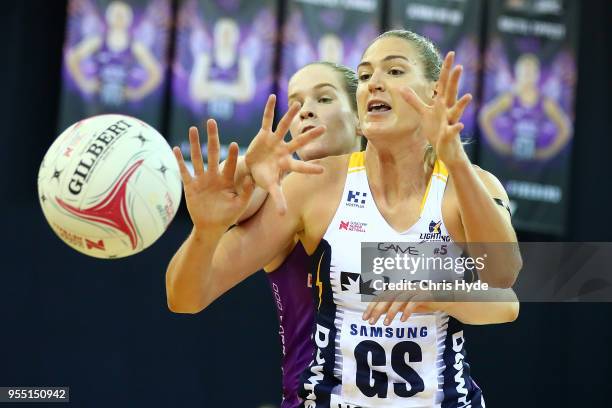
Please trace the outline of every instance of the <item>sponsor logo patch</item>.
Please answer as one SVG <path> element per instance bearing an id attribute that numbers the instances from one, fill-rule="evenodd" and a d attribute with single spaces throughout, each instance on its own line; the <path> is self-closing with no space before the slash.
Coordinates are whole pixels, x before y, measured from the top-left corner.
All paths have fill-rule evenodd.
<path id="1" fill-rule="evenodd" d="M 360 208 L 364 208 L 366 203 L 367 193 L 363 193 L 358 191 L 349 190 L 347 197 L 345 202 L 346 206 Z"/>
<path id="2" fill-rule="evenodd" d="M 442 234 L 442 220 L 438 221 L 432 220 L 429 225 L 429 233 L 420 233 L 420 239 L 424 241 L 439 241 L 450 242 L 450 235 L 446 234 Z"/>
<path id="3" fill-rule="evenodd" d="M 339 230 L 345 230 L 351 232 L 366 232 L 366 229 L 367 223 L 358 222 L 354 221 L 345 221 L 341 220 L 339 226 Z"/>

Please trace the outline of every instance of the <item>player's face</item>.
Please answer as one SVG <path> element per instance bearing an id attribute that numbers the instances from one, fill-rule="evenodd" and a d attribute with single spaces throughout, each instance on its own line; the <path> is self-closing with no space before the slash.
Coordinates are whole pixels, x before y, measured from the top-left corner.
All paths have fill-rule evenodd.
<path id="1" fill-rule="evenodd" d="M 352 152 L 358 142 L 357 130 L 358 124 L 357 116 L 353 110 L 341 76 L 336 71 L 329 67 L 320 65 L 310 65 L 297 72 L 291 79 L 288 87 L 289 103 L 298 102 L 301 106 L 299 113 L 292 122 L 290 128 L 291 136 L 295 137 L 316 126 L 326 125 L 326 132 L 321 136 L 297 151 L 298 155 L 304 160 L 309 160 Z"/>
<path id="2" fill-rule="evenodd" d="M 222 48 L 229 48 L 233 51 L 234 47 L 235 48 L 239 38 L 239 28 L 236 23 L 232 20 L 228 19 L 223 19 L 218 21 L 215 27 L 214 35 L 215 45 Z"/>
<path id="3" fill-rule="evenodd" d="M 116 28 L 120 28 L 124 29 L 128 28 L 131 24 L 132 20 L 132 12 L 131 8 L 128 4 L 121 2 L 117 1 L 110 4 L 107 9 L 106 18 L 109 25 Z"/>
<path id="4" fill-rule="evenodd" d="M 217 65 L 224 69 L 228 69 L 234 65 L 238 56 L 237 52 L 237 48 L 239 37 L 239 28 L 235 21 L 225 18 L 217 21 L 214 30 L 214 59 Z"/>
<path id="5" fill-rule="evenodd" d="M 534 57 L 528 56 L 529 57 L 524 57 L 517 62 L 516 67 L 516 73 L 515 73 L 517 81 L 521 84 L 529 85 L 534 86 L 538 83 L 540 76 L 540 69 L 538 60 Z"/>
<path id="6" fill-rule="evenodd" d="M 344 53 L 343 49 L 343 45 L 340 39 L 336 36 L 332 34 L 329 34 L 320 39 L 318 46 L 319 52 L 319 59 L 322 61 L 327 61 L 337 63 L 341 63 L 343 58 L 342 58 Z"/>
<path id="7" fill-rule="evenodd" d="M 357 91 L 358 112 L 362 131 L 370 141 L 383 135 L 387 138 L 393 135 L 402 137 L 415 131 L 419 125 L 419 116 L 409 104 L 401 97 L 400 90 L 404 87 L 410 87 L 427 103 L 431 102 L 436 84 L 426 79 L 420 57 L 416 49 L 410 42 L 400 38 L 392 37 L 386 37 L 374 42 L 366 51 L 363 56 L 357 72 L 359 80 Z"/>

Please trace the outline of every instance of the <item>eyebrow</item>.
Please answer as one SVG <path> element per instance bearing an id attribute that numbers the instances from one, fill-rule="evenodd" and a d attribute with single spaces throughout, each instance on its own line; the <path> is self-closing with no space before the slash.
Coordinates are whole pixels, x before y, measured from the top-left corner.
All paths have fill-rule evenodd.
<path id="1" fill-rule="evenodd" d="M 325 87 L 330 87 L 336 90 L 337 90 L 337 87 L 330 83 L 321 83 L 316 85 L 312 88 L 317 89 L 319 89 Z M 290 100 L 297 97 L 297 93 L 293 93 L 287 97 Z"/>
<path id="2" fill-rule="evenodd" d="M 401 55 L 389 55 L 382 59 L 384 60 L 381 61 L 387 61 L 395 59 L 402 59 L 409 63 L 411 63 L 411 61 L 407 58 Z M 365 65 L 369 66 L 373 65 L 371 63 L 367 61 L 362 61 L 357 67 L 358 70 L 360 67 Z"/>

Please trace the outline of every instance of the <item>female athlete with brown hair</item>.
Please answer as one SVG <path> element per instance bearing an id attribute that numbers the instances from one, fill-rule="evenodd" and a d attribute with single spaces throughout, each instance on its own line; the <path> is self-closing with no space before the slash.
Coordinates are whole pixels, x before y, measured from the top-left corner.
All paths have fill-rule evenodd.
<path id="1" fill-rule="evenodd" d="M 455 101 L 462 68 L 453 66 L 453 54 L 449 54 L 441 68 L 434 45 L 411 32 L 399 31 L 384 33 L 367 48 L 359 65 L 357 99 L 360 127 L 369 142 L 365 152 L 305 163 L 292 159 L 291 153 L 325 131 L 316 127 L 285 144 L 282 139 L 300 104 L 293 104 L 274 132 L 271 128 L 274 97 L 268 100 L 261 130 L 247 151 L 245 161 L 253 179 L 271 194 L 260 211 L 249 220 L 225 233 L 247 206 L 253 187 L 248 177 L 239 189 L 234 182 L 238 148 L 232 144 L 228 161 L 221 172 L 218 167 L 218 136 L 214 121 L 208 121 L 209 151 L 208 169 L 204 171 L 197 132 L 190 131 L 194 177 L 189 174 L 176 148 L 194 229 L 167 269 L 168 306 L 176 312 L 198 312 L 240 281 L 270 261 L 297 233 L 306 251 L 318 258 L 315 283 L 316 330 L 314 359 L 303 377 L 302 397 L 306 406 L 418 407 L 427 406 L 483 406 L 481 392 L 468 373 L 461 322 L 471 324 L 497 323 L 514 320 L 518 312 L 517 302 L 449 302 L 445 304 L 409 301 L 380 302 L 369 308 L 353 285 L 360 277 L 359 253 L 361 241 L 414 242 L 434 224 L 437 238 L 444 236 L 451 256 L 460 257 L 466 242 L 499 242 L 517 244 L 508 213 L 493 200 L 508 201 L 502 186 L 492 175 L 471 165 L 458 138 L 462 125 L 457 122 L 470 99 L 469 95 Z M 510 287 L 522 265 L 518 251 L 497 251 L 479 277 L 495 287 Z M 380 326 L 376 315 L 397 310 L 405 313 L 404 319 L 390 319 Z M 281 183 L 281 173 L 292 171 Z"/>

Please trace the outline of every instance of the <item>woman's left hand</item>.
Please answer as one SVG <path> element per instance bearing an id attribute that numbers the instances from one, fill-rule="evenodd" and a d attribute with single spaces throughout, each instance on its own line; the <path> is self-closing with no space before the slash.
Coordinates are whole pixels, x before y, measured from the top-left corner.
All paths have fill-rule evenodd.
<path id="1" fill-rule="evenodd" d="M 375 300 L 371 301 L 362 316 L 363 320 L 367 320 L 371 324 L 375 324 L 382 314 L 386 314 L 384 321 L 384 325 L 389 325 L 399 312 L 403 313 L 400 319 L 403 322 L 407 321 L 412 313 L 427 313 L 437 311 L 446 311 L 450 301 L 439 301 L 448 294 L 444 293 L 422 290 L 414 290 L 412 291 L 389 291 L 382 294 Z"/>
<path id="2" fill-rule="evenodd" d="M 426 104 L 415 92 L 412 88 L 407 87 L 401 90 L 402 95 L 421 117 L 421 130 L 427 138 L 430 144 L 434 147 L 437 158 L 447 164 L 451 164 L 466 157 L 459 135 L 464 126 L 459 120 L 472 98 L 471 94 L 466 94 L 457 101 L 459 83 L 463 69 L 460 65 L 453 67 L 455 52 L 449 52 L 444 60 L 432 105 Z"/>

